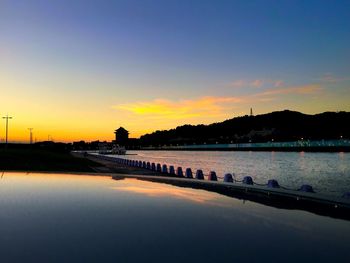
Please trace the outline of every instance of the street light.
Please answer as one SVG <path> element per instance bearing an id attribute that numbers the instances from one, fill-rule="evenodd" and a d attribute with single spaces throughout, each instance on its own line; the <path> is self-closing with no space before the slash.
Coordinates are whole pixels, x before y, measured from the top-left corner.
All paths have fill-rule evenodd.
<path id="1" fill-rule="evenodd" d="M 9 116 L 8 117 L 8 113 L 7 115 L 1 118 L 6 119 L 6 147 L 8 143 L 8 120 L 13 118 Z"/>

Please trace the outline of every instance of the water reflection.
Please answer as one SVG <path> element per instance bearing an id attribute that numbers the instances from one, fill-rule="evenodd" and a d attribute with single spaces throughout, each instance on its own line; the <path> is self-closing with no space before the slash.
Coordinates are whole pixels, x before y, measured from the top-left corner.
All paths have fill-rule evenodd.
<path id="1" fill-rule="evenodd" d="M 112 188 L 118 191 L 132 192 L 133 193 L 144 195 L 151 197 L 163 198 L 166 197 L 181 199 L 197 203 L 201 203 L 214 204 L 214 201 L 219 201 L 221 196 L 215 193 L 200 190 L 194 191 L 191 189 L 181 188 L 170 186 L 169 185 L 150 182 L 133 179 L 125 179 L 123 182 L 119 181 L 119 185 Z"/>
<path id="2" fill-rule="evenodd" d="M 306 212 L 292 210 L 278 209 L 248 201 L 244 203 L 240 200 L 205 191 L 131 179 L 114 181 L 109 177 L 83 175 L 6 173 L 0 183 L 0 232 L 1 262 L 168 262 L 263 262 L 271 261 L 271 256 L 277 259 L 282 258 L 284 262 L 296 262 L 302 260 L 309 262 L 347 262 L 350 248 L 350 222 L 319 216 Z"/>

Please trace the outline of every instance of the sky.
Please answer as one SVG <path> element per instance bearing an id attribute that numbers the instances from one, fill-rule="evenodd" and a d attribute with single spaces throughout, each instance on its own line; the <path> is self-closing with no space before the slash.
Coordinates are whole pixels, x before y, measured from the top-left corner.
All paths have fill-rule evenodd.
<path id="1" fill-rule="evenodd" d="M 0 116 L 13 116 L 9 123 L 9 141 L 29 142 L 29 128 L 33 128 L 33 138 L 38 141 L 50 139 L 65 142 L 81 140 L 114 140 L 114 130 L 121 126 L 127 129 L 132 137 L 185 124 L 207 124 L 249 114 L 251 107 L 255 115 L 287 109 L 313 114 L 328 111 L 350 111 L 350 1 L 296 1 L 286 1 L 164 0 L 68 0 L 53 1 L 39 0 L 0 0 Z M 0 133 L 0 143 L 5 140 L 5 120 L 1 118 Z"/>

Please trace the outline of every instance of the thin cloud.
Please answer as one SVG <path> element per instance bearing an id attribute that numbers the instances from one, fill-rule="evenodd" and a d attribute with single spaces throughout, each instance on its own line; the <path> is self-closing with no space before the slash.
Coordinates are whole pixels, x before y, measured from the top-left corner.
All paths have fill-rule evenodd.
<path id="1" fill-rule="evenodd" d="M 250 85 L 251 87 L 260 88 L 264 83 L 264 81 L 259 79 L 257 79 L 255 80 L 251 82 L 250 81 Z"/>
<path id="2" fill-rule="evenodd" d="M 335 76 L 331 73 L 325 73 L 322 77 L 318 79 L 319 81 L 327 83 L 331 83 L 333 84 L 337 83 L 341 81 L 347 80 L 347 78 L 343 78 Z"/>
<path id="3" fill-rule="evenodd" d="M 241 88 L 245 86 L 246 86 L 247 82 L 244 80 L 237 80 L 235 81 L 234 81 L 230 83 L 227 85 L 228 87 L 237 88 Z"/>
<path id="4" fill-rule="evenodd" d="M 240 79 L 227 84 L 228 87 L 235 88 L 262 88 L 260 87 L 271 85 L 275 87 L 281 87 L 285 85 L 284 81 L 280 80 L 262 79 L 256 79 L 250 80 Z"/>
<path id="5" fill-rule="evenodd" d="M 272 88 L 261 91 L 251 95 L 221 97 L 209 96 L 188 100 L 179 100 L 157 99 L 149 101 L 142 101 L 130 103 L 126 103 L 113 106 L 112 108 L 120 112 L 120 114 L 127 114 L 128 122 L 138 126 L 141 122 L 144 129 L 149 129 L 154 125 L 157 127 L 171 127 L 187 123 L 197 124 L 200 123 L 209 123 L 229 118 L 237 115 L 245 109 L 249 109 L 253 105 L 265 108 L 269 105 L 273 106 L 276 102 L 282 101 L 291 96 L 297 96 L 306 98 L 310 98 L 319 95 L 324 91 L 320 84 L 309 84 L 309 85 L 285 87 L 286 88 Z"/>
<path id="6" fill-rule="evenodd" d="M 257 94 L 259 96 L 280 95 L 295 94 L 303 95 L 320 93 L 318 92 L 322 91 L 322 88 L 320 84 L 310 84 L 306 85 L 293 87 L 281 88 L 277 88 L 269 89 L 261 93 Z"/>
<path id="7" fill-rule="evenodd" d="M 285 85 L 284 81 L 280 80 L 277 80 L 273 81 L 273 86 L 276 87 L 281 87 Z"/>
<path id="8" fill-rule="evenodd" d="M 139 102 L 133 103 L 129 103 L 113 106 L 114 109 L 124 110 L 139 115 L 148 116 L 154 118 L 181 119 L 186 119 L 199 117 L 204 116 L 210 117 L 217 116 L 221 116 L 225 111 L 225 105 L 235 103 L 240 103 L 243 99 L 236 97 L 212 97 L 208 96 L 192 100 L 186 100 L 172 101 L 164 99 L 156 99 L 152 101 Z"/>

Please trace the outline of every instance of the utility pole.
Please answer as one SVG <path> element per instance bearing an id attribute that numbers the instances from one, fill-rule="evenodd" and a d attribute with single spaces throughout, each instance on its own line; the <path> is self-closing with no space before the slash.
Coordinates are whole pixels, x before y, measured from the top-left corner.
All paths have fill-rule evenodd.
<path id="1" fill-rule="evenodd" d="M 4 117 L 1 118 L 6 119 L 6 148 L 8 144 L 8 120 L 13 118 L 11 117 L 9 117 L 8 114 Z"/>
<path id="2" fill-rule="evenodd" d="M 34 143 L 33 142 L 33 136 L 32 132 L 33 128 L 28 128 L 28 129 L 30 132 L 30 144 Z"/>

